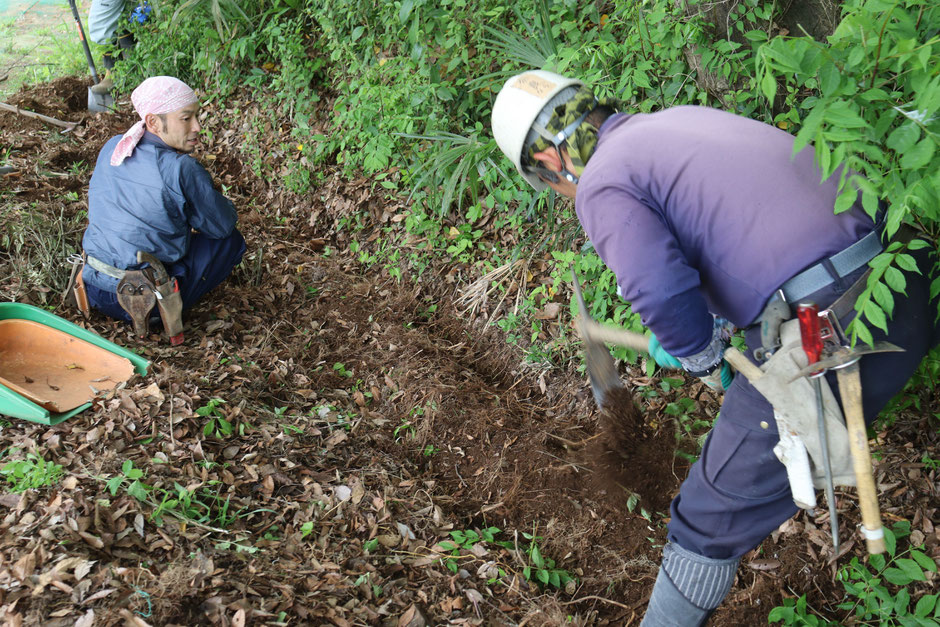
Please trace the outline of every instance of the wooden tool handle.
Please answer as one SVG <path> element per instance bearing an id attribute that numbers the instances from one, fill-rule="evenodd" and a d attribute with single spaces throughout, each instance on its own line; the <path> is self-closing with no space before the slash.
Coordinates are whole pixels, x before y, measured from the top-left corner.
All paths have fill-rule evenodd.
<path id="1" fill-rule="evenodd" d="M 633 349 L 639 352 L 648 353 L 649 337 L 642 334 L 617 327 L 601 324 L 592 320 L 582 319 L 581 324 L 582 333 L 589 335 L 592 340 L 606 342 Z M 750 381 L 754 381 L 762 376 L 762 371 L 745 356 L 741 351 L 729 346 L 724 355 L 725 360 L 733 367 Z"/>
<path id="2" fill-rule="evenodd" d="M 879 554 L 885 551 L 884 535 L 873 474 L 863 409 L 859 367 L 857 362 L 836 371 L 847 426 L 851 456 L 856 479 L 859 502 L 862 518 L 862 532 L 866 540 L 867 549 L 870 554 Z"/>

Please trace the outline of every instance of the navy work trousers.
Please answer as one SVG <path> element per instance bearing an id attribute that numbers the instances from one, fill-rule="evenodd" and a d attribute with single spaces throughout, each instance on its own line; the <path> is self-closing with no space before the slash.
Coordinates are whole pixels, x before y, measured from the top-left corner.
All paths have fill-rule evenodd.
<path id="1" fill-rule="evenodd" d="M 191 239 L 189 253 L 175 263 L 167 264 L 166 269 L 169 275 L 177 278 L 184 310 L 191 308 L 201 297 L 225 280 L 240 261 L 246 249 L 245 241 L 239 231 L 235 230 L 231 235 L 222 239 L 211 239 L 197 232 Z M 100 289 L 90 284 L 85 284 L 90 306 L 112 318 L 130 322 L 130 317 L 118 303 L 116 293 Z M 152 315 L 157 315 L 157 307 Z"/>
<path id="2" fill-rule="evenodd" d="M 724 397 L 719 417 L 705 443 L 700 458 L 692 467 L 671 507 L 671 520 L 668 526 L 669 540 L 694 553 L 715 559 L 740 557 L 757 546 L 774 530 L 798 511 L 792 499 L 785 467 L 775 456 L 772 449 L 779 439 L 771 406 L 743 375 L 737 375 Z M 866 422 L 870 423 L 890 399 L 902 389 L 930 348 L 940 342 L 940 331 L 937 324 L 937 303 L 929 298 L 930 277 L 934 260 L 925 249 L 914 254 L 924 275 L 906 272 L 907 296 L 895 293 L 894 313 L 888 323 L 889 335 L 869 325 L 875 341 L 887 340 L 906 350 L 901 353 L 880 353 L 864 356 L 859 362 Z M 833 284 L 803 300 L 814 301 L 822 309 L 831 304 L 864 269 L 850 276 L 840 289 Z M 751 349 L 760 345 L 758 324 L 746 331 L 747 346 Z M 837 400 L 839 395 L 834 372 L 826 375 Z M 844 329 L 854 313 L 841 321 Z"/>

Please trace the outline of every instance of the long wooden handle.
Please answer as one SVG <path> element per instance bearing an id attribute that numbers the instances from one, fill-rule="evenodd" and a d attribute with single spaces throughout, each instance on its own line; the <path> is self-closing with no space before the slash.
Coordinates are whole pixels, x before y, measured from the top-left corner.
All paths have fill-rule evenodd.
<path id="1" fill-rule="evenodd" d="M 870 554 L 879 554 L 885 552 L 884 534 L 877 497 L 877 492 L 872 471 L 871 459 L 863 410 L 859 367 L 858 362 L 837 370 L 837 377 L 847 426 L 851 456 L 856 479 L 859 502 L 862 518 L 862 532 L 866 540 L 867 549 Z"/>
<path id="2" fill-rule="evenodd" d="M 27 117 L 34 118 L 65 129 L 70 130 L 76 126 L 78 122 L 71 122 L 59 120 L 54 118 L 30 111 L 2 102 L 0 102 L 0 109 L 8 111 Z"/>
<path id="3" fill-rule="evenodd" d="M 606 342 L 633 349 L 639 352 L 648 353 L 649 338 L 642 334 L 617 327 L 598 323 L 592 320 L 582 319 L 581 324 L 582 332 L 588 334 L 592 340 Z M 760 378 L 764 373 L 740 351 L 729 346 L 724 355 L 728 363 L 752 382 Z"/>

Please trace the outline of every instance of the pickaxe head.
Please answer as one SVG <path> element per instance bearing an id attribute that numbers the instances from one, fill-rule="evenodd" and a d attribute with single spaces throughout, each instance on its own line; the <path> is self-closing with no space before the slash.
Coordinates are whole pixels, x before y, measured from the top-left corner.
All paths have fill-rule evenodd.
<path id="1" fill-rule="evenodd" d="M 855 363 L 863 356 L 867 354 L 887 352 L 904 352 L 905 349 L 901 348 L 894 344 L 884 341 L 880 341 L 871 346 L 865 345 L 860 347 L 850 348 L 844 347 L 837 350 L 822 359 L 803 368 L 792 378 L 787 382 L 790 383 L 802 377 L 815 375 L 829 369 L 840 369 Z"/>

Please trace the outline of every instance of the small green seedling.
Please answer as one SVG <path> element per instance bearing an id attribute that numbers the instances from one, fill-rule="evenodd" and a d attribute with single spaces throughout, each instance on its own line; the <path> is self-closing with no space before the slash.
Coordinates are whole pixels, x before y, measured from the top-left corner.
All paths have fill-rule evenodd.
<path id="1" fill-rule="evenodd" d="M 46 461 L 41 457 L 33 453 L 28 453 L 24 459 L 9 461 L 0 469 L 0 473 L 5 477 L 8 483 L 12 484 L 11 491 L 17 493 L 54 484 L 59 480 L 63 473 L 63 467 L 51 461 Z M 10 449 L 9 452 L 13 454 L 17 453 L 18 449 Z"/>
<path id="2" fill-rule="evenodd" d="M 232 423 L 225 419 L 224 415 L 218 406 L 226 402 L 221 399 L 215 398 L 210 400 L 207 404 L 197 409 L 196 414 L 209 419 L 203 429 L 203 433 L 205 437 L 213 436 L 217 438 L 229 437 L 234 431 Z"/>
<path id="3" fill-rule="evenodd" d="M 122 474 L 114 476 L 106 482 L 106 486 L 111 495 L 115 496 L 120 488 L 126 483 L 128 484 L 126 490 L 129 495 L 140 501 L 146 500 L 151 488 L 139 480 L 144 477 L 144 470 L 134 467 L 133 460 L 125 460 L 122 466 Z"/>

